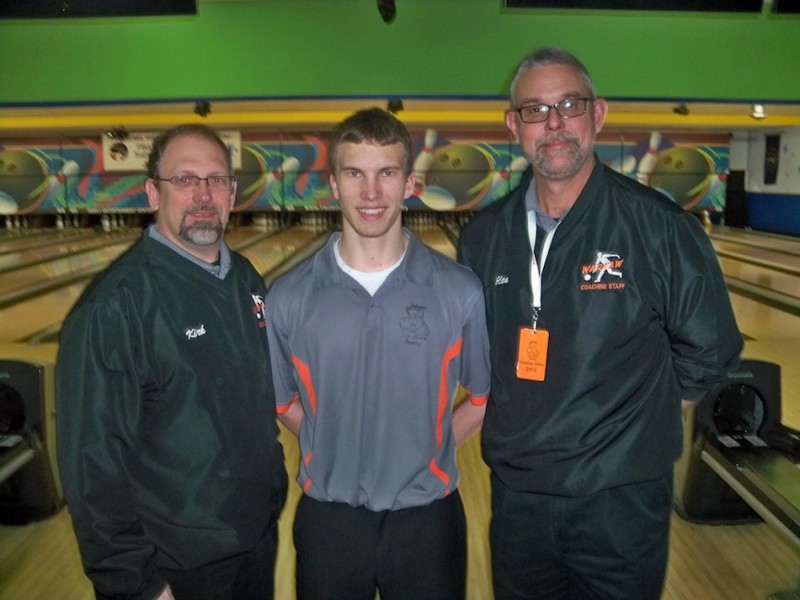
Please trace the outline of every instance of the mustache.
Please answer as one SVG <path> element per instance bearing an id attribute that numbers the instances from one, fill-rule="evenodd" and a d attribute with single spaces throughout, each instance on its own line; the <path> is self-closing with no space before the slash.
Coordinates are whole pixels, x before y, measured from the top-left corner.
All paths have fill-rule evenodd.
<path id="1" fill-rule="evenodd" d="M 555 142 L 567 142 L 575 144 L 579 142 L 578 136 L 567 132 L 563 132 L 548 136 L 537 141 L 536 146 L 538 150 L 543 146 Z"/>
<path id="2" fill-rule="evenodd" d="M 184 215 L 193 215 L 203 213 L 212 213 L 218 216 L 219 214 L 219 209 L 213 205 L 209 204 L 207 205 L 194 205 L 184 211 Z"/>

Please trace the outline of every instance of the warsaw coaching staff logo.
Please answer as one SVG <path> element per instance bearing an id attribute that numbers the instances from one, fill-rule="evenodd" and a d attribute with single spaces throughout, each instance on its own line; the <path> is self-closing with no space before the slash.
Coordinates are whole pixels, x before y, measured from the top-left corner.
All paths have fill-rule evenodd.
<path id="1" fill-rule="evenodd" d="M 584 282 L 580 286 L 581 291 L 608 290 L 620 290 L 624 289 L 626 285 L 623 279 L 623 267 L 625 259 L 620 254 L 612 252 L 597 252 L 593 263 L 581 265 L 581 275 Z"/>

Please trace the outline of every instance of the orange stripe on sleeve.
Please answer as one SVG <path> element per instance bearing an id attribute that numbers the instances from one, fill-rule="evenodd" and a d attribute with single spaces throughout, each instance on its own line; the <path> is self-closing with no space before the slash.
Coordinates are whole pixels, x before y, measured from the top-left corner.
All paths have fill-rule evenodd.
<path id="1" fill-rule="evenodd" d="M 291 400 L 291 401 L 286 404 L 277 406 L 276 410 L 278 415 L 285 414 L 294 403 L 298 401 L 300 397 L 299 395 L 295 395 Z"/>
<path id="2" fill-rule="evenodd" d="M 291 359 L 308 394 L 310 404 L 312 412 L 316 415 L 317 404 L 317 400 L 311 376 L 310 369 L 307 364 L 300 360 L 296 355 L 292 354 Z"/>
<path id="3" fill-rule="evenodd" d="M 476 396 L 472 394 L 471 390 L 466 389 L 466 393 L 470 403 L 476 406 L 481 406 L 485 404 L 488 399 L 488 395 Z"/>
<path id="4" fill-rule="evenodd" d="M 461 352 L 462 346 L 463 338 L 459 338 L 452 346 L 445 351 L 442 361 L 440 375 L 438 406 L 436 428 L 436 435 L 437 449 L 441 446 L 443 439 L 442 425 L 444 417 L 449 406 L 449 395 L 447 387 L 447 376 L 449 363 Z"/>
<path id="5" fill-rule="evenodd" d="M 447 489 L 449 495 L 450 478 L 447 473 L 446 473 L 440 469 L 433 458 L 430 461 L 429 466 L 434 475 L 440 479 L 444 484 Z"/>

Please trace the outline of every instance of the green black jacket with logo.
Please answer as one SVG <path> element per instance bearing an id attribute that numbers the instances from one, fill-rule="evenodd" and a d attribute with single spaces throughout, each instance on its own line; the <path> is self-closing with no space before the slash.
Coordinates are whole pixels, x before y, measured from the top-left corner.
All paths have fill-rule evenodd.
<path id="1" fill-rule="evenodd" d="M 578 497 L 622 484 L 651 480 L 668 474 L 682 447 L 680 399 L 697 400 L 737 365 L 742 342 L 714 250 L 698 219 L 657 192 L 597 162 L 583 191 L 556 229 L 542 275 L 542 308 L 537 326 L 548 330 L 550 338 L 544 382 L 519 379 L 516 375 L 519 329 L 531 326 L 530 244 L 527 229 L 525 194 L 533 173 L 528 169 L 519 188 L 475 217 L 463 230 L 459 244 L 459 261 L 473 269 L 482 281 L 486 302 L 493 375 L 482 441 L 485 460 L 505 485 L 514 490 Z M 612 272 L 603 272 L 602 262 L 612 260 Z"/>
<path id="2" fill-rule="evenodd" d="M 265 284 L 245 258 L 231 252 L 231 270 L 221 280 L 147 234 L 92 283 L 73 309 L 62 332 L 57 368 L 58 445 L 61 475 L 87 575 L 92 579 L 98 598 L 154 598 L 165 584 L 156 569 L 190 570 L 250 550 L 277 519 L 285 498 L 287 481 L 277 427 L 264 317 Z"/>

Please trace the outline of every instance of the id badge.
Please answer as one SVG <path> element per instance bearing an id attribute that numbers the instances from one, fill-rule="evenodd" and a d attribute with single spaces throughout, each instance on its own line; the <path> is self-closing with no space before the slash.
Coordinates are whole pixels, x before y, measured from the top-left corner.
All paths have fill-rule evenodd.
<path id="1" fill-rule="evenodd" d="M 516 373 L 518 378 L 535 381 L 544 381 L 545 377 L 549 339 L 549 331 L 542 329 L 520 328 Z"/>

